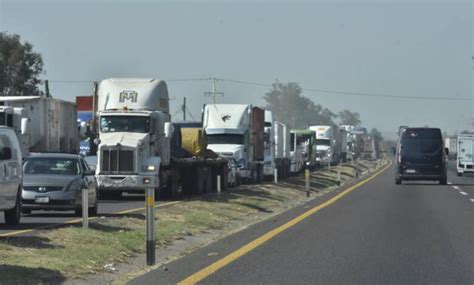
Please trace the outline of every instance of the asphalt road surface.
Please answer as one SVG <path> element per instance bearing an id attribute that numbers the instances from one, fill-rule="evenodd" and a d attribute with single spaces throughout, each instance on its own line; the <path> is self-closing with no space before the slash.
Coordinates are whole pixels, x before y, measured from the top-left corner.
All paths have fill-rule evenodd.
<path id="1" fill-rule="evenodd" d="M 130 282 L 132 284 L 169 284 L 191 279 L 206 284 L 470 284 L 474 283 L 474 174 L 457 178 L 454 168 L 450 167 L 448 179 L 452 184 L 443 186 L 430 182 L 413 182 L 395 185 L 394 180 L 393 166 L 364 184 L 345 192 L 336 193 L 309 203 L 223 239 L 149 273 Z M 303 219 L 301 215 L 309 211 L 315 212 Z M 318 211 L 313 210 L 319 205 Z"/>

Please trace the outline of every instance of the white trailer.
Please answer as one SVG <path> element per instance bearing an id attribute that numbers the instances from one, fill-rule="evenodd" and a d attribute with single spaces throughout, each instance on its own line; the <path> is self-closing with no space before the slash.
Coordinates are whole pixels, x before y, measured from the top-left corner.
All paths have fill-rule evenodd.
<path id="1" fill-rule="evenodd" d="M 302 141 L 298 139 L 298 135 L 295 130 L 291 130 L 290 133 L 290 173 L 296 174 L 302 171 L 304 166 L 305 161 L 304 160 L 304 154 L 305 146 L 304 146 Z"/>
<path id="2" fill-rule="evenodd" d="M 289 130 L 286 125 L 278 121 L 274 121 L 275 143 L 275 163 L 278 173 L 279 180 L 288 177 L 290 172 L 290 135 Z"/>
<path id="3" fill-rule="evenodd" d="M 77 126 L 77 114 L 76 107 L 74 103 L 42 96 L 6 96 L 0 98 L 0 125 L 8 126 L 14 129 L 18 137 L 22 150 L 23 157 L 25 157 L 31 152 L 46 152 L 79 153 L 79 134 Z"/>
<path id="4" fill-rule="evenodd" d="M 458 176 L 462 176 L 465 173 L 474 173 L 474 134 L 464 134 L 466 135 L 461 135 L 457 137 L 457 157 L 456 161 L 457 173 Z"/>

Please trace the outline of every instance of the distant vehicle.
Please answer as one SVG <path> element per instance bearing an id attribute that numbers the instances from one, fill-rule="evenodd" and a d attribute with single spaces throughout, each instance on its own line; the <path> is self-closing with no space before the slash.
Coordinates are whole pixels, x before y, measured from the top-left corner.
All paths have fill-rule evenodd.
<path id="1" fill-rule="evenodd" d="M 90 215 L 96 215 L 98 210 L 98 196 L 97 185 L 93 170 L 90 169 L 87 163 L 80 155 L 66 154 L 31 154 L 24 162 L 23 166 L 24 178 L 22 197 L 22 206 L 21 211 L 25 214 L 31 213 L 32 210 L 74 210 L 76 216 L 82 216 L 82 189 L 88 189 L 89 197 L 89 211 Z"/>
<path id="2" fill-rule="evenodd" d="M 290 133 L 290 173 L 294 174 L 298 173 L 303 170 L 304 164 L 304 154 L 303 154 L 305 146 L 303 145 L 304 141 L 300 140 L 296 130 L 291 130 Z"/>
<path id="3" fill-rule="evenodd" d="M 337 126 L 325 125 L 313 125 L 308 128 L 316 133 L 316 142 L 315 142 L 318 155 L 317 158 L 318 164 L 325 165 L 338 163 L 341 159 L 342 143 L 341 135 L 342 135 Z M 344 147 L 344 151 L 346 151 L 346 147 Z"/>
<path id="4" fill-rule="evenodd" d="M 225 159 L 229 160 L 228 161 L 228 183 L 229 187 L 235 187 L 240 185 L 240 181 L 239 166 L 236 161 L 235 158 L 230 157 Z"/>
<path id="5" fill-rule="evenodd" d="M 458 136 L 457 141 L 458 145 L 457 149 L 458 149 L 456 162 L 457 170 L 457 176 L 461 176 L 465 173 L 474 173 L 474 134 L 465 134 Z"/>
<path id="6" fill-rule="evenodd" d="M 11 128 L 4 127 L 0 127 L 0 211 L 4 211 L 5 222 L 9 225 L 17 225 L 20 221 L 21 211 L 20 213 L 21 205 L 22 173 L 21 162 L 22 164 L 22 155 L 21 148 L 15 133 Z"/>
<path id="7" fill-rule="evenodd" d="M 305 130 L 299 129 L 301 130 L 290 130 L 295 137 L 296 142 L 295 145 L 301 147 L 304 164 L 305 165 L 311 168 L 315 167 L 317 163 L 317 156 L 316 133 L 311 130 Z"/>
<path id="8" fill-rule="evenodd" d="M 399 145 L 395 182 L 400 185 L 403 180 L 436 180 L 443 185 L 447 184 L 447 158 L 448 150 L 444 148 L 443 140 L 441 130 L 437 128 L 407 128 L 403 133 Z"/>
<path id="9" fill-rule="evenodd" d="M 448 158 L 451 159 L 456 159 L 457 151 L 457 145 L 458 145 L 456 137 L 447 137 L 449 138 L 445 138 L 445 147 L 447 147 L 449 151 L 449 155 Z"/>

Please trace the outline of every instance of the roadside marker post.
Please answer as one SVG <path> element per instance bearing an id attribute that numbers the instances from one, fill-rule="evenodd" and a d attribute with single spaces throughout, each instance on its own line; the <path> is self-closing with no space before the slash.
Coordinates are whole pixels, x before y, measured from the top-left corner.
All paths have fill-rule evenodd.
<path id="1" fill-rule="evenodd" d="M 341 173 L 339 169 L 337 171 L 337 180 L 339 187 L 341 184 Z"/>
<path id="2" fill-rule="evenodd" d="M 83 188 L 82 191 L 82 216 L 83 222 L 82 220 L 83 229 L 88 229 L 89 227 L 88 207 L 88 188 Z"/>
<path id="3" fill-rule="evenodd" d="M 217 195 L 220 196 L 221 190 L 221 176 L 219 175 L 217 175 Z"/>
<path id="4" fill-rule="evenodd" d="M 147 265 L 151 266 L 155 264 L 155 193 L 154 188 L 146 188 L 146 251 Z"/>
<path id="5" fill-rule="evenodd" d="M 278 183 L 278 169 L 276 168 L 274 168 L 274 183 Z"/>
<path id="6" fill-rule="evenodd" d="M 331 172 L 331 159 L 329 159 L 328 164 L 328 172 Z"/>
<path id="7" fill-rule="evenodd" d="M 306 196 L 309 197 L 310 197 L 310 171 L 308 166 L 305 166 L 305 176 L 306 192 Z"/>

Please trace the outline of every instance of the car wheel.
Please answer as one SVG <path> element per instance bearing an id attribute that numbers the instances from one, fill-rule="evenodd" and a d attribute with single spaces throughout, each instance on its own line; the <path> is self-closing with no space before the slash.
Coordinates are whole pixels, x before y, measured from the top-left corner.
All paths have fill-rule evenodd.
<path id="1" fill-rule="evenodd" d="M 395 183 L 396 185 L 400 185 L 402 181 L 401 178 L 397 177 L 395 179 Z"/>
<path id="2" fill-rule="evenodd" d="M 5 219 L 5 223 L 8 225 L 18 225 L 20 221 L 21 213 L 21 197 L 20 192 L 19 190 L 16 199 L 15 207 L 13 209 L 5 211 L 4 213 Z"/>

